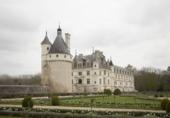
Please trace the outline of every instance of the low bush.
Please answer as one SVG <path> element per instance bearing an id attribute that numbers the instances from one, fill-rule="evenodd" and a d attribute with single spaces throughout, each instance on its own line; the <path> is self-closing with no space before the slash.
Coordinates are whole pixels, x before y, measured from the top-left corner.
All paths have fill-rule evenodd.
<path id="1" fill-rule="evenodd" d="M 58 96 L 52 96 L 51 100 L 51 104 L 54 106 L 59 105 L 59 100 Z"/>
<path id="2" fill-rule="evenodd" d="M 109 89 L 104 89 L 104 94 L 108 95 L 108 96 L 112 94 L 111 90 Z"/>
<path id="3" fill-rule="evenodd" d="M 156 95 L 155 93 L 154 97 L 158 97 L 157 93 Z"/>
<path id="4" fill-rule="evenodd" d="M 115 89 L 113 93 L 115 95 L 120 95 L 121 93 L 120 89 Z"/>
<path id="5" fill-rule="evenodd" d="M 29 96 L 23 98 L 25 99 L 22 101 L 22 107 L 26 107 L 31 108 L 33 107 L 33 101 L 31 97 Z"/>
<path id="6" fill-rule="evenodd" d="M 161 109 L 166 110 L 166 106 L 169 101 L 168 99 L 163 99 L 161 102 Z"/>
<path id="7" fill-rule="evenodd" d="M 166 112 L 169 113 L 170 113 L 170 101 L 168 101 L 168 103 L 166 105 Z"/>
<path id="8" fill-rule="evenodd" d="M 160 94 L 160 97 L 164 97 L 164 95 L 162 94 Z"/>

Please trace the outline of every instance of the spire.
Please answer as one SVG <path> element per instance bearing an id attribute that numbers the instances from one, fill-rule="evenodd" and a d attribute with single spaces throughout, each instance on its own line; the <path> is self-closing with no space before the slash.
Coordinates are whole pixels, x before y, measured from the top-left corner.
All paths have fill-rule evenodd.
<path id="1" fill-rule="evenodd" d="M 60 32 L 62 31 L 60 27 L 60 23 L 59 26 L 57 30 L 57 32 L 61 31 Z"/>
<path id="2" fill-rule="evenodd" d="M 47 35 L 47 31 L 46 31 L 44 40 L 40 43 L 43 44 L 50 44 L 51 46 L 51 41 L 50 43 L 49 39 Z"/>
<path id="3" fill-rule="evenodd" d="M 46 38 L 47 36 L 47 30 L 46 32 Z"/>

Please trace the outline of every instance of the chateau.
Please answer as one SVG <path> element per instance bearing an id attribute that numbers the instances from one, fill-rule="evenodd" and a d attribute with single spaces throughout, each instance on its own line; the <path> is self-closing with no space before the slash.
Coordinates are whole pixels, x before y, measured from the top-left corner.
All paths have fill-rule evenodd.
<path id="1" fill-rule="evenodd" d="M 124 92 L 131 92 L 135 90 L 134 85 L 134 77 L 130 67 L 125 68 L 119 67 L 113 64 L 112 60 L 108 60 L 106 61 L 105 57 L 101 51 L 96 50 L 96 51 L 91 54 L 92 55 L 87 55 L 85 56 L 81 54 L 77 56 L 77 55 L 74 57 L 73 62 L 73 92 L 103 92 L 105 88 L 106 89 L 109 89 L 113 91 L 118 88 L 119 89 Z"/>
<path id="2" fill-rule="evenodd" d="M 41 44 L 42 72 L 42 85 L 50 87 L 49 88 L 50 92 L 59 93 L 82 93 L 86 92 L 90 93 L 95 92 L 103 92 L 104 89 L 109 89 L 113 91 L 117 88 L 124 92 L 131 92 L 135 91 L 134 84 L 134 76 L 132 71 L 130 67 L 124 68 L 117 66 L 113 64 L 112 60 L 107 60 L 101 51 L 97 50 L 90 55 L 85 55 L 81 54 L 77 55 L 72 59 L 72 55 L 70 53 L 70 35 L 69 33 L 65 33 L 65 41 L 62 36 L 62 31 L 60 27 L 59 27 L 57 31 L 57 36 L 53 44 L 51 44 L 47 35 L 47 32 L 44 39 Z"/>

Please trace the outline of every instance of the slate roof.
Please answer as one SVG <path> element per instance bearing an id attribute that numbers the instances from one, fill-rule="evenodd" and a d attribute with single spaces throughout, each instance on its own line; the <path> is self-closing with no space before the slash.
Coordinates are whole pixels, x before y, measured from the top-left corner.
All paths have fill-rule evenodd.
<path id="1" fill-rule="evenodd" d="M 47 44 L 51 45 L 51 41 L 50 43 L 49 39 L 47 35 L 47 33 L 46 31 L 46 35 L 44 39 L 41 43 L 42 44 Z"/>
<path id="2" fill-rule="evenodd" d="M 49 53 L 59 53 L 70 54 L 70 52 L 69 52 L 67 44 L 65 43 L 62 37 L 62 31 L 60 27 L 59 27 L 57 31 L 57 36 L 55 40 L 50 49 Z"/>

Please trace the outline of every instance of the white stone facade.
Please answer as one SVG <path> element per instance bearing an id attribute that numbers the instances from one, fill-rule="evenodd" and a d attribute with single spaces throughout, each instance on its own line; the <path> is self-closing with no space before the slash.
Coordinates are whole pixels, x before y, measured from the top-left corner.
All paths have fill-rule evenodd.
<path id="1" fill-rule="evenodd" d="M 121 90 L 123 92 L 131 92 L 135 91 L 134 84 L 134 76 L 132 71 L 126 68 L 124 68 L 113 65 L 111 61 L 106 61 L 105 62 L 105 58 L 101 51 L 96 51 L 94 54 L 86 56 L 80 55 L 76 57 L 74 57 L 78 59 L 74 59 L 73 70 L 72 77 L 73 75 L 73 81 L 72 79 L 73 87 L 73 92 L 77 93 L 82 92 L 92 93 L 99 92 L 103 92 L 105 88 L 106 89 L 109 89 L 113 91 L 117 88 Z M 103 66 L 100 61 L 100 55 L 103 59 L 104 58 L 103 62 L 104 62 Z M 84 63 L 84 65 L 82 60 L 86 60 L 88 61 Z M 91 57 L 94 57 L 94 59 L 91 59 Z M 99 56 L 98 55 L 97 57 L 98 53 L 100 53 Z M 89 64 L 87 63 L 91 63 L 91 65 Z"/>

